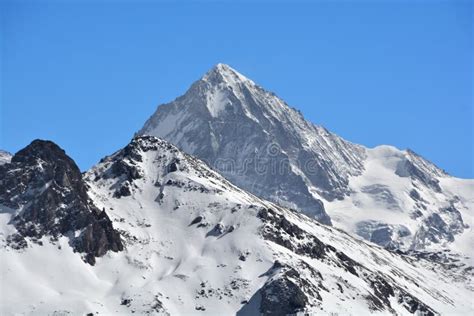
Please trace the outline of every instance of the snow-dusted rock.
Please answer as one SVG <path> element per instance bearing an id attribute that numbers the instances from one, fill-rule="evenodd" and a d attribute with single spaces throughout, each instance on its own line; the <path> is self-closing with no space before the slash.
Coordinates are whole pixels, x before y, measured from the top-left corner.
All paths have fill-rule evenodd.
<path id="1" fill-rule="evenodd" d="M 112 223 L 105 212 L 98 209 L 87 196 L 87 189 L 80 172 L 73 160 L 69 158 L 61 148 L 49 141 L 36 140 L 14 155 L 11 162 L 0 166 L 0 212 L 2 224 L 11 227 L 2 231 L 3 243 L 12 248 L 21 249 L 32 243 L 43 244 L 43 238 L 55 241 L 62 237 L 66 236 L 74 250 L 84 255 L 84 260 L 91 264 L 95 264 L 95 258 L 103 255 L 109 251 L 121 251 L 123 248 L 120 236 L 112 227 Z"/>
<path id="2" fill-rule="evenodd" d="M 0 150 L 0 165 L 2 165 L 10 162 L 12 156 L 9 152 L 2 150 Z"/>

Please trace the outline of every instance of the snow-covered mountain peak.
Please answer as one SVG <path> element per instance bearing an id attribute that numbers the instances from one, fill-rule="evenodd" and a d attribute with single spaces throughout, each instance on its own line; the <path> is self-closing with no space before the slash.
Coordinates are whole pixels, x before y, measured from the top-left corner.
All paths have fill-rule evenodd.
<path id="1" fill-rule="evenodd" d="M 210 70 L 199 80 L 195 82 L 185 94 L 180 99 L 187 103 L 191 103 L 200 110 L 204 109 L 214 118 L 221 117 L 230 118 L 235 120 L 244 118 L 259 123 L 263 120 L 283 121 L 292 120 L 304 121 L 300 113 L 294 109 L 289 107 L 285 102 L 273 93 L 264 89 L 253 81 L 229 66 L 221 63 L 215 66 Z M 205 107 L 201 104 L 204 103 Z"/>
<path id="2" fill-rule="evenodd" d="M 185 94 L 174 101 L 160 106 L 137 134 L 159 136 L 174 144 L 180 149 L 205 161 L 234 184 L 258 196 L 287 207 L 296 209 L 327 224 L 331 223 L 384 246 L 400 249 L 432 249 L 451 247 L 453 240 L 469 236 L 472 211 L 474 207 L 469 192 L 474 186 L 474 180 L 461 180 L 448 176 L 445 172 L 411 150 L 400 150 L 392 146 L 381 146 L 371 149 L 349 142 L 331 132 L 304 119 L 300 112 L 290 107 L 276 95 L 263 89 L 228 66 L 219 64 L 191 86 Z"/>
<path id="3" fill-rule="evenodd" d="M 186 152 L 198 156 L 236 184 L 258 195 L 292 208 L 300 209 L 326 223 L 331 223 L 317 195 L 322 195 L 330 199 L 340 198 L 346 194 L 347 176 L 361 173 L 364 151 L 360 146 L 349 143 L 324 129 L 305 121 L 300 112 L 291 108 L 281 99 L 274 94 L 265 90 L 225 65 L 218 65 L 201 79 L 194 83 L 186 93 L 171 103 L 160 106 L 137 134 L 158 136 L 170 141 Z M 265 162 L 274 162 L 276 171 L 260 170 L 258 166 Z M 310 165 L 306 163 L 307 158 L 314 158 Z M 312 183 L 313 188 L 309 191 L 307 183 Z M 311 169 L 311 175 L 303 169 Z M 230 163 L 230 169 L 224 164 Z"/>
<path id="4" fill-rule="evenodd" d="M 254 82 L 249 79 L 228 65 L 222 63 L 218 63 L 203 76 L 201 80 L 205 81 L 211 84 L 227 83 L 228 85 L 245 84 L 254 85 Z"/>
<path id="5" fill-rule="evenodd" d="M 199 80 L 193 84 L 183 97 L 192 100 L 193 104 L 199 104 L 202 102 L 196 102 L 197 97 L 203 100 L 206 108 L 211 117 L 232 117 L 236 119 L 243 116 L 258 122 L 257 118 L 261 112 L 269 112 L 267 108 L 271 103 L 281 107 L 277 109 L 279 113 L 287 107 L 281 99 L 274 102 L 258 102 L 259 99 L 277 99 L 277 97 L 262 89 L 251 80 L 229 66 L 225 64 L 218 64 L 210 70 Z M 201 109 L 205 108 L 202 106 L 197 106 Z"/>

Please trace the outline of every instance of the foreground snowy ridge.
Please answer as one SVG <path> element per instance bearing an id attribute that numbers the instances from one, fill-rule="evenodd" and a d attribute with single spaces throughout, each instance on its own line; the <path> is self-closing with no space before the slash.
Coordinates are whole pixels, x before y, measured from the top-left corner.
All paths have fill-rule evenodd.
<path id="1" fill-rule="evenodd" d="M 17 232 L 10 219 L 20 211 L 0 204 L 2 291 L 0 301 L 3 314 L 81 314 L 90 313 L 107 314 L 120 313 L 188 315 L 282 315 L 298 313 L 331 314 L 416 314 L 423 315 L 472 313 L 472 270 L 453 269 L 422 259 L 393 253 L 373 244 L 352 237 L 336 228 L 319 224 L 311 218 L 261 199 L 236 187 L 201 161 L 182 152 L 166 141 L 153 137 L 137 137 L 123 149 L 104 159 L 84 175 L 87 192 L 95 208 L 107 213 L 113 224 L 113 228 L 120 233 L 124 249 L 118 252 L 108 251 L 89 264 L 84 261 L 79 248 L 75 254 L 68 235 L 52 239 L 45 235 L 40 238 L 23 236 L 27 246 L 14 250 L 8 242 L 8 236 Z M 36 180 L 46 170 L 40 167 L 28 169 Z M 14 173 L 10 163 L 1 167 Z M 62 170 L 54 168 L 53 175 Z"/>
<path id="2" fill-rule="evenodd" d="M 267 91 L 226 64 L 218 64 L 192 85 L 184 95 L 167 104 L 160 105 L 137 134 L 152 135 L 166 139 L 188 153 L 205 161 L 233 183 L 254 194 L 284 206 L 296 209 L 322 222 L 333 225 L 390 249 L 435 256 L 440 260 L 447 262 L 471 255 L 474 250 L 474 235 L 472 231 L 474 212 L 474 180 L 457 179 L 448 175 L 442 170 L 410 150 L 400 150 L 390 146 L 381 146 L 371 149 L 349 142 L 321 127 L 306 121 L 299 111 L 290 107 L 273 93 Z"/>

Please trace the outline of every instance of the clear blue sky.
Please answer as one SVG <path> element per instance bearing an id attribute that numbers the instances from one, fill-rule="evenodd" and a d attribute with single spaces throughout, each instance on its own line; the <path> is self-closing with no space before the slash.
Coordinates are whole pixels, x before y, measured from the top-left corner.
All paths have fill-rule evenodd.
<path id="1" fill-rule="evenodd" d="M 189 85 L 218 62 L 227 63 L 303 112 L 306 118 L 331 130 L 351 141 L 370 146 L 389 144 L 414 150 L 456 176 L 473 178 L 473 7 L 471 1 L 387 1 L 377 5 L 375 1 L 302 2 L 242 2 L 238 5 L 207 1 L 188 4 L 114 1 L 64 1 L 6 2 L 1 2 L 1 93 L 0 148 L 15 152 L 36 138 L 50 139 L 64 147 L 84 171 L 104 156 L 124 146 L 159 104 L 170 101 L 185 92 Z"/>

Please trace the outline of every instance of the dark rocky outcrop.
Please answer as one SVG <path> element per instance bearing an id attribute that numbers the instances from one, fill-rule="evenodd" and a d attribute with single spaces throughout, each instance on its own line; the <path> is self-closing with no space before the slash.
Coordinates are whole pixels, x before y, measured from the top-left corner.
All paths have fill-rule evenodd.
<path id="1" fill-rule="evenodd" d="M 200 223 L 204 218 L 205 217 L 198 215 L 200 216 L 198 216 L 192 220 L 190 224 L 189 225 L 189 226 L 193 226 L 192 225 Z"/>
<path id="2" fill-rule="evenodd" d="M 287 219 L 282 215 L 269 208 L 267 209 L 264 208 L 259 211 L 257 215 L 264 223 L 261 232 L 264 238 L 295 252 L 295 253 L 308 256 L 312 258 L 320 258 L 324 257 L 326 250 L 326 246 L 319 239 L 303 230 L 298 226 Z"/>
<path id="3" fill-rule="evenodd" d="M 407 292 L 402 288 L 391 283 L 391 281 L 380 275 L 373 273 L 368 275 L 367 280 L 373 291 L 373 295 L 368 296 L 367 299 L 372 309 L 382 311 L 388 310 L 390 313 L 395 314 L 390 301 L 392 297 L 396 298 L 397 302 L 403 306 L 409 313 L 427 316 L 433 316 L 439 314 L 417 298 Z"/>
<path id="4" fill-rule="evenodd" d="M 122 160 L 117 160 L 112 164 L 111 169 L 111 174 L 115 176 L 124 176 L 127 181 L 132 181 L 141 177 L 140 174 L 139 170 L 133 165 L 129 164 Z M 137 156 L 140 157 L 141 160 L 141 156 Z"/>
<path id="5" fill-rule="evenodd" d="M 123 247 L 119 234 L 113 227 L 111 221 L 105 212 L 100 210 L 92 203 L 87 194 L 87 189 L 79 169 L 72 159 L 68 157 L 64 151 L 51 141 L 36 140 L 13 156 L 11 163 L 0 166 L 0 203 L 4 211 L 8 211 L 14 213 L 10 223 L 18 230 L 17 236 L 11 239 L 17 240 L 16 244 L 26 245 L 26 241 L 22 243 L 18 239 L 40 240 L 43 236 L 50 236 L 53 241 L 61 236 L 68 236 L 74 250 L 83 253 L 87 262 L 93 265 L 96 257 L 100 257 L 108 251 L 122 251 Z"/>
<path id="6" fill-rule="evenodd" d="M 387 312 L 392 314 L 396 313 L 392 305 L 394 300 L 406 308 L 409 313 L 417 313 L 421 315 L 432 315 L 437 314 L 430 307 L 396 284 L 393 279 L 368 268 L 350 257 L 343 251 L 323 242 L 294 223 L 277 208 L 261 208 L 257 213 L 258 218 L 263 222 L 261 233 L 266 240 L 273 242 L 292 251 L 298 255 L 329 262 L 333 265 L 341 268 L 368 285 L 369 291 L 364 296 L 369 308 L 374 311 Z M 303 260 L 300 265 L 292 266 L 276 261 L 270 270 L 263 275 L 268 276 L 268 280 L 260 290 L 261 298 L 260 313 L 264 315 L 292 315 L 306 310 L 310 307 L 318 306 L 318 301 L 322 302 L 320 291 L 329 291 L 321 283 L 310 281 L 307 275 L 312 275 L 311 280 L 322 280 L 322 275 L 317 271 L 313 271 Z M 375 229 L 367 231 L 376 239 L 379 234 L 382 241 L 387 239 L 384 234 L 395 232 L 399 235 L 410 233 L 403 225 L 395 226 L 389 226 L 378 223 L 371 223 Z M 338 290 L 344 294 L 344 287 L 338 283 Z M 341 279 L 342 284 L 347 284 L 347 279 Z M 294 216 L 303 216 L 294 212 Z M 379 264 L 384 264 L 381 260 Z"/>
<path id="7" fill-rule="evenodd" d="M 410 197 L 415 201 L 421 201 L 422 199 L 420 194 L 416 189 L 412 189 L 409 193 Z"/>
<path id="8" fill-rule="evenodd" d="M 279 316 L 292 315 L 297 313 L 303 311 L 308 303 L 308 298 L 298 283 L 302 279 L 296 270 L 277 261 L 267 274 L 273 275 L 270 278 L 260 290 L 261 297 L 260 312 L 263 315 L 272 315 Z"/>
<path id="9" fill-rule="evenodd" d="M 176 158 L 168 165 L 167 169 L 168 173 L 175 172 L 179 170 L 178 166 L 180 162 L 180 160 Z"/>
<path id="10" fill-rule="evenodd" d="M 398 303 L 402 304 L 403 307 L 408 311 L 413 314 L 421 315 L 426 316 L 431 316 L 438 315 L 438 313 L 437 313 L 428 306 L 414 297 L 409 294 L 405 292 L 403 292 L 398 298 Z"/>
<path id="11" fill-rule="evenodd" d="M 370 275 L 368 279 L 369 285 L 373 289 L 374 295 L 369 297 L 369 301 L 371 302 L 374 309 L 383 310 L 387 308 L 391 311 L 391 304 L 389 298 L 395 295 L 393 287 L 383 278 L 379 276 L 375 275 Z"/>
<path id="12" fill-rule="evenodd" d="M 126 182 L 119 186 L 119 187 L 114 193 L 114 197 L 119 198 L 129 196 L 131 195 L 131 191 L 128 182 Z"/>

